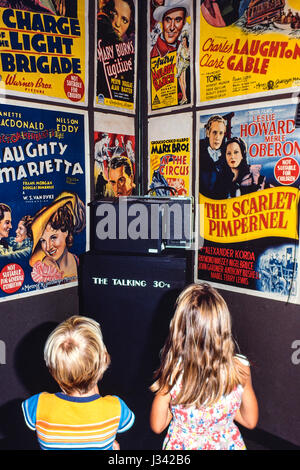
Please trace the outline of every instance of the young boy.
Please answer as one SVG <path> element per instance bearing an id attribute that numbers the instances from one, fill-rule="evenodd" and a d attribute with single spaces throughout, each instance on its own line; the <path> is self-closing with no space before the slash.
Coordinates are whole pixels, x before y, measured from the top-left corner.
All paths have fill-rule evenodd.
<path id="1" fill-rule="evenodd" d="M 116 396 L 100 396 L 97 383 L 102 377 L 110 363 L 110 358 L 103 341 L 101 330 L 98 322 L 83 316 L 73 316 L 56 327 L 46 341 L 44 352 L 44 358 L 49 371 L 60 387 L 62 391 L 54 394 L 43 392 L 33 396 L 23 402 L 22 407 L 26 423 L 30 429 L 36 431 L 40 447 L 45 450 L 81 450 L 118 450 L 118 445 L 115 441 L 116 434 L 127 430 L 133 425 L 135 417 L 133 413 L 121 399 Z"/>

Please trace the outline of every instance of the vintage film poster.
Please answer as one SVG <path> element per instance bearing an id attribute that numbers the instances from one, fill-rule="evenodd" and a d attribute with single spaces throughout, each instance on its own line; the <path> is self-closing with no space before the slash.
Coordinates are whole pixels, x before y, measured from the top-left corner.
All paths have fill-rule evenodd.
<path id="1" fill-rule="evenodd" d="M 149 63 L 148 67 L 149 71 L 148 76 L 149 113 L 169 108 L 176 108 L 191 104 L 193 83 L 192 77 L 193 57 L 193 0 L 147 0 L 148 4 L 148 51 Z"/>
<path id="2" fill-rule="evenodd" d="M 135 182 L 136 168 L 135 130 L 133 117 L 127 117 L 109 114 L 105 114 L 100 112 L 95 112 L 94 127 L 94 191 L 96 199 L 101 199 L 107 197 L 114 197 L 134 195 L 136 186 Z"/>
<path id="3" fill-rule="evenodd" d="M 68 111 L 62 108 L 32 104 L 28 105 L 17 101 L 5 100 L 1 105 L 0 118 L 0 301 L 9 300 L 77 285 L 77 271 L 80 254 L 86 251 L 89 238 L 88 233 L 89 228 L 86 213 L 87 195 L 89 195 L 89 165 L 87 148 L 88 134 L 86 112 L 72 109 Z"/>
<path id="4" fill-rule="evenodd" d="M 95 59 L 95 88 L 96 92 L 95 99 L 95 106 L 104 108 L 117 109 L 121 108 L 127 112 L 131 113 L 135 112 L 136 85 L 136 55 L 138 4 L 137 0 L 96 0 L 96 36 Z"/>
<path id="5" fill-rule="evenodd" d="M 167 117 L 153 117 L 149 119 L 148 136 L 149 159 L 148 174 L 148 191 L 152 194 L 158 196 L 192 196 L 192 117 L 190 113 L 174 115 L 171 122 Z"/>
<path id="6" fill-rule="evenodd" d="M 217 109 L 213 114 L 206 111 L 198 113 L 199 158 L 197 160 L 197 177 L 199 200 L 198 222 L 199 231 L 195 275 L 197 280 L 204 280 L 214 283 L 225 289 L 241 291 L 255 295 L 288 302 L 299 303 L 299 220 L 300 148 L 300 129 L 295 126 L 297 100 L 293 98 L 289 100 L 279 100 L 234 107 L 228 113 L 228 109 Z"/>
<path id="7" fill-rule="evenodd" d="M 247 96 L 258 97 L 297 91 L 300 85 L 300 69 L 298 65 L 300 58 L 300 7 L 299 0 L 199 0 L 197 12 L 197 64 L 196 70 L 197 90 L 197 104 L 216 102 L 230 99 L 235 100 Z"/>
<path id="8" fill-rule="evenodd" d="M 40 100 L 50 99 L 74 105 L 79 104 L 86 104 L 87 90 L 87 60 L 86 56 L 88 0 L 64 0 L 64 7 L 59 0 L 1 0 L 0 5 L 0 32 L 1 36 L 0 45 L 0 93 L 20 97 L 34 98 Z"/>

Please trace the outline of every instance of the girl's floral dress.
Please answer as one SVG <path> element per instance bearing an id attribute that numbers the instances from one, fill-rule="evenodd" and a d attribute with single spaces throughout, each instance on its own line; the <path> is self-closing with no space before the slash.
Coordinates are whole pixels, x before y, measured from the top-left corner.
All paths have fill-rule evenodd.
<path id="1" fill-rule="evenodd" d="M 223 397 L 213 405 L 208 407 L 204 406 L 198 409 L 194 406 L 189 407 L 181 405 L 171 406 L 173 417 L 163 444 L 163 449 L 170 450 L 245 450 L 246 448 L 239 430 L 233 421 L 235 415 L 240 407 L 243 390 L 243 386 L 239 385 L 228 395 Z M 175 384 L 170 393 L 173 400 L 180 389 L 180 381 Z"/>

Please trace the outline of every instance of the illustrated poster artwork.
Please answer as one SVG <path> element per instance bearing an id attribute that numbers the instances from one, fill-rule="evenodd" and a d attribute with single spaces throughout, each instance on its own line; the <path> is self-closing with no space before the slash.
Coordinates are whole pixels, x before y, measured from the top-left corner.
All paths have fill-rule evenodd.
<path id="1" fill-rule="evenodd" d="M 253 95 L 257 97 L 298 90 L 300 83 L 300 71 L 298 65 L 300 58 L 300 9 L 299 0 L 202 0 L 198 2 L 197 21 L 197 43 L 198 47 L 197 56 L 198 65 L 196 69 L 197 77 L 197 103 L 220 101 Z"/>
<path id="2" fill-rule="evenodd" d="M 88 222 L 86 216 L 87 193 L 89 195 L 89 165 L 86 160 L 87 115 L 83 112 L 69 112 L 60 108 L 47 106 L 47 110 L 36 105 L 25 106 L 19 102 L 14 101 L 7 104 L 2 104 L 0 114 L 0 185 L 1 189 L 0 212 L 0 300 L 7 300 L 77 285 L 78 275 L 79 255 L 86 251 Z"/>
<path id="3" fill-rule="evenodd" d="M 85 104 L 87 95 L 87 72 L 86 55 L 88 4 L 86 0 L 79 1 L 74 0 L 6 0 L 0 0 L 0 26 L 1 30 L 0 53 L 0 93 L 39 100 L 54 99 L 59 102 L 71 104 Z"/>
<path id="4" fill-rule="evenodd" d="M 193 62 L 192 43 L 193 45 L 192 28 L 192 1 L 188 0 L 148 0 L 148 15 L 149 35 L 148 40 L 150 81 L 149 85 L 151 109 L 153 111 L 171 107 L 183 106 L 191 103 L 192 85 L 192 78 L 191 67 Z"/>
<path id="5" fill-rule="evenodd" d="M 96 52 L 96 93 L 95 100 L 96 106 L 107 108 L 123 108 L 129 112 L 133 112 L 135 108 L 136 61 L 135 56 L 137 8 L 136 0 L 101 0 L 96 2 L 97 15 L 96 22 L 97 35 Z"/>
<path id="6" fill-rule="evenodd" d="M 190 139 L 187 137 L 183 138 L 159 140 L 150 142 L 150 171 L 151 179 L 149 188 L 158 196 L 167 196 L 171 195 L 178 196 L 187 196 L 191 194 L 190 182 L 191 178 L 190 171 L 191 166 L 190 143 Z"/>
<path id="7" fill-rule="evenodd" d="M 299 302 L 299 265 L 298 261 L 299 243 L 298 216 L 300 173 L 300 129 L 295 126 L 296 102 L 292 99 L 282 101 L 266 102 L 260 105 L 256 104 L 232 107 L 231 111 L 224 109 L 216 109 L 215 113 L 200 112 L 198 121 L 199 129 L 199 152 L 197 176 L 199 195 L 199 246 L 196 267 L 196 279 L 217 283 L 224 288 L 246 289 L 250 293 L 284 301 Z"/>
<path id="8" fill-rule="evenodd" d="M 134 194 L 135 186 L 135 136 L 98 131 L 94 133 L 94 175 L 95 193 L 97 200 L 106 197 L 110 197 L 129 196 Z"/>
<path id="9" fill-rule="evenodd" d="M 192 180 L 193 176 L 192 167 L 193 143 L 192 134 L 192 114 L 187 112 L 173 115 L 171 120 L 168 116 L 157 116 L 149 118 L 148 135 L 148 149 L 149 154 L 148 165 L 148 185 L 147 189 L 148 193 L 158 196 L 166 197 L 171 196 L 192 197 Z"/>

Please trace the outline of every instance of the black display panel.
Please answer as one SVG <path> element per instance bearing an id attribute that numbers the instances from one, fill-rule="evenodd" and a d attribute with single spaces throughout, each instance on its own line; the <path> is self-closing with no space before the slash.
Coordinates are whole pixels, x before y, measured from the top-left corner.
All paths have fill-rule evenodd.
<path id="1" fill-rule="evenodd" d="M 111 364 L 99 385 L 100 393 L 118 395 L 129 405 L 137 417 L 134 427 L 120 438 L 122 442 L 121 449 L 161 449 L 163 436 L 157 436 L 149 429 L 149 416 L 153 395 L 149 390 L 155 369 L 159 366 L 159 353 L 168 334 L 170 320 L 173 316 L 176 299 L 179 293 L 189 281 L 188 257 L 171 255 L 167 256 L 116 255 L 97 254 L 90 252 L 83 255 L 80 261 L 79 289 L 80 297 L 80 313 L 96 319 L 100 323 L 105 343 L 111 358 Z"/>

